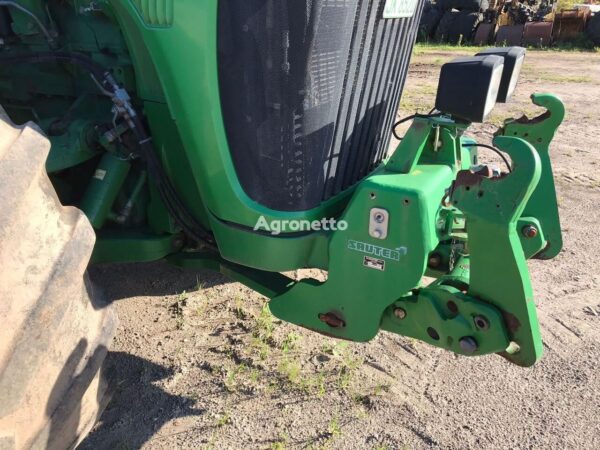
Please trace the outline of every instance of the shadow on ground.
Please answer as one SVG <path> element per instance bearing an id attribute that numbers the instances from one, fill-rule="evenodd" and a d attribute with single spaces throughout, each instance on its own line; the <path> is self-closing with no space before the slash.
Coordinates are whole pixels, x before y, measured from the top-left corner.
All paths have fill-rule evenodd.
<path id="1" fill-rule="evenodd" d="M 147 263 L 109 264 L 92 265 L 89 270 L 90 278 L 103 292 L 107 301 L 111 303 L 118 300 L 141 296 L 148 296 L 152 297 L 178 294 L 184 291 L 192 291 L 197 289 L 199 285 L 206 288 L 212 287 L 223 284 L 231 283 L 231 280 L 216 272 L 205 270 L 186 270 L 163 261 Z"/>
<path id="2" fill-rule="evenodd" d="M 102 415 L 100 422 L 93 431 L 79 446 L 78 450 L 139 449 L 166 423 L 179 417 L 205 414 L 204 410 L 192 407 L 195 402 L 191 399 L 170 394 L 155 385 L 157 381 L 173 376 L 172 370 L 141 358 L 122 352 L 110 352 L 106 361 L 107 369 L 116 388 L 112 400 Z"/>
<path id="3" fill-rule="evenodd" d="M 86 450 L 121 449 L 138 449 L 155 436 L 156 432 L 166 423 L 176 418 L 204 414 L 205 410 L 194 408 L 195 401 L 185 397 L 169 394 L 158 386 L 160 380 L 168 379 L 174 375 L 173 369 L 124 352 L 109 352 L 105 364 L 105 370 L 109 375 L 114 392 L 111 400 L 91 434 L 77 448 Z M 228 279 L 215 272 L 185 270 L 164 262 L 138 264 L 103 264 L 90 267 L 89 274 L 95 286 L 101 290 L 105 301 L 110 303 L 138 296 L 157 297 L 178 294 L 182 292 L 197 290 L 199 286 L 208 287 L 229 283 Z"/>

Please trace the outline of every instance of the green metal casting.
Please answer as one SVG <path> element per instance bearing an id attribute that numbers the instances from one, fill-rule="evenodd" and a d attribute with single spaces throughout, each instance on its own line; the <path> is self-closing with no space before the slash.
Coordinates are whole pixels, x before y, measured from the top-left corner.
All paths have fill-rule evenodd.
<path id="1" fill-rule="evenodd" d="M 542 167 L 542 175 L 539 183 L 526 207 L 523 215 L 537 218 L 544 233 L 546 244 L 543 250 L 534 257 L 541 259 L 550 259 L 558 255 L 562 247 L 562 239 L 556 193 L 551 161 L 549 153 L 549 146 L 565 115 L 565 108 L 560 99 L 551 94 L 533 94 L 531 97 L 533 104 L 546 108 L 546 112 L 538 117 L 530 120 L 525 117 L 507 122 L 499 134 L 506 136 L 516 136 L 522 138 L 535 148 L 540 158 Z"/>

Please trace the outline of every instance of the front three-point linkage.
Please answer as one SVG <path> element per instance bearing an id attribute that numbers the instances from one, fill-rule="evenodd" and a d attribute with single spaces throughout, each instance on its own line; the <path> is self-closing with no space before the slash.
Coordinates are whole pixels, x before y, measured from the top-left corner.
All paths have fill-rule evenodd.
<path id="1" fill-rule="evenodd" d="M 551 258 L 559 252 L 562 245 L 552 170 L 547 148 L 564 116 L 564 106 L 554 95 L 538 94 L 531 97 L 534 103 L 548 108 L 544 114 L 531 120 L 524 118 L 508 121 L 495 137 L 493 144 L 512 158 L 512 169 L 510 173 L 495 174 L 490 170 L 463 170 L 458 173 L 450 191 L 450 201 L 456 214 L 450 213 L 451 222 L 458 223 L 461 230 L 449 232 L 463 241 L 463 249 L 456 256 L 456 263 L 451 265 L 449 274 L 441 276 L 437 281 L 402 298 L 387 309 L 381 328 L 417 338 L 462 354 L 473 355 L 491 353 L 499 353 L 518 365 L 527 366 L 534 364 L 542 355 L 542 346 L 526 258 Z M 448 259 L 437 253 L 433 265 Z"/>

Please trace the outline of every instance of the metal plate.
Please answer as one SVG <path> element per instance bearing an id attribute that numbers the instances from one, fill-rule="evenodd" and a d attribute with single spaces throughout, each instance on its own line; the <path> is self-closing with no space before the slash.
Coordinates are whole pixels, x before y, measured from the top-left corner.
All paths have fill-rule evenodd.
<path id="1" fill-rule="evenodd" d="M 372 208 L 370 212 L 369 231 L 369 235 L 374 238 L 382 240 L 386 239 L 388 235 L 389 219 L 389 213 L 387 210 L 380 208 Z"/>
<path id="2" fill-rule="evenodd" d="M 525 25 L 523 35 L 522 44 L 527 45 L 541 47 L 545 47 L 550 45 L 552 37 L 553 23 L 551 22 L 531 22 L 526 24 Z"/>
<path id="3" fill-rule="evenodd" d="M 495 24 L 487 23 L 481 23 L 478 27 L 475 34 L 474 39 L 474 45 L 484 45 L 489 43 L 492 33 Z"/>
<path id="4" fill-rule="evenodd" d="M 524 25 L 511 25 L 507 26 L 501 26 L 498 30 L 495 41 L 497 45 L 506 45 L 510 46 L 515 45 L 520 45 L 521 43 L 523 33 Z"/>
<path id="5" fill-rule="evenodd" d="M 590 14 L 590 9 L 579 9 L 574 9 L 562 10 L 556 13 L 554 23 L 555 23 L 554 30 L 554 36 L 557 41 L 566 41 L 574 39 L 581 33 L 583 32 Z"/>

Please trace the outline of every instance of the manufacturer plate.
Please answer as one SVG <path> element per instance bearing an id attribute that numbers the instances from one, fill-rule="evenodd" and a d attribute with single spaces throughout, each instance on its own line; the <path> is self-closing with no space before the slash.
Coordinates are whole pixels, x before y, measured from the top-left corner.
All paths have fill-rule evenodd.
<path id="1" fill-rule="evenodd" d="M 406 18 L 413 17 L 419 0 L 386 0 L 383 16 L 384 19 L 391 19 Z"/>
<path id="2" fill-rule="evenodd" d="M 385 269 L 385 261 L 381 259 L 378 259 L 367 256 L 365 256 L 363 261 L 363 265 L 366 267 L 382 271 L 386 270 Z"/>

